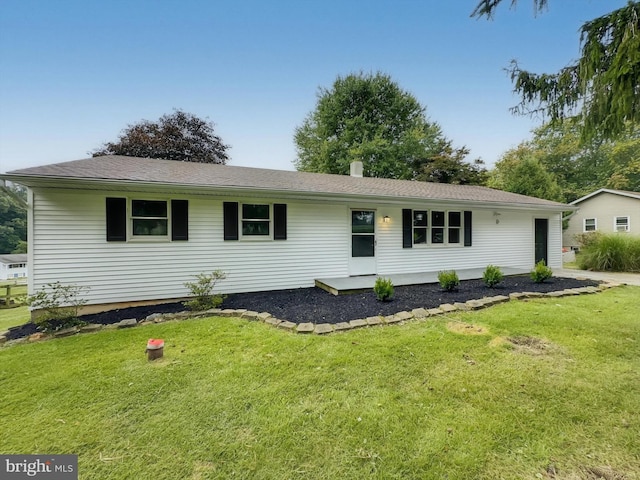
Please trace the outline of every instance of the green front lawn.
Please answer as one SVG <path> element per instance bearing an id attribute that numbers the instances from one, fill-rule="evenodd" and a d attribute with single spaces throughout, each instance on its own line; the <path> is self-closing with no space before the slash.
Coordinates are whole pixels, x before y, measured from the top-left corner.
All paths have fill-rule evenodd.
<path id="1" fill-rule="evenodd" d="M 640 463 L 640 288 L 620 287 L 597 295 L 507 303 L 479 312 L 461 313 L 399 325 L 363 329 L 321 337 L 296 335 L 255 322 L 226 318 L 210 318 L 96 333 L 0 349 L 0 453 L 78 453 L 81 479 L 197 479 L 232 478 L 271 479 L 452 479 L 593 478 L 598 469 L 637 480 Z M 148 338 L 166 339 L 164 359 L 148 363 L 144 353 Z"/>
<path id="2" fill-rule="evenodd" d="M 21 325 L 30 321 L 30 313 L 27 306 L 20 306 L 22 307 L 8 308 L 0 308 L 0 332 L 4 331 L 11 327 Z"/>

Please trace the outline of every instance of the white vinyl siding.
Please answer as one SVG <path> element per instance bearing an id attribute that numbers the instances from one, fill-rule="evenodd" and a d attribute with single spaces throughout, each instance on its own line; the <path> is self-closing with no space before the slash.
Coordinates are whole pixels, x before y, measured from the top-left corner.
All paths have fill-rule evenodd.
<path id="1" fill-rule="evenodd" d="M 91 304 L 184 297 L 189 293 L 182 283 L 193 280 L 195 274 L 221 269 L 227 273 L 227 279 L 219 283 L 221 293 L 312 287 L 315 277 L 348 276 L 349 235 L 347 231 L 348 213 L 347 206 L 304 203 L 288 203 L 288 238 L 284 242 L 224 242 L 223 236 L 222 198 L 199 196 L 189 197 L 189 240 L 184 242 L 105 242 L 105 198 L 130 194 L 109 192 L 61 193 L 54 191 L 36 191 L 34 195 L 37 206 L 31 245 L 35 268 L 32 291 L 54 281 L 91 287 L 87 297 Z"/>
<path id="2" fill-rule="evenodd" d="M 549 265 L 553 268 L 560 267 L 560 214 L 522 210 L 502 210 L 498 225 L 491 209 L 473 209 L 473 246 L 444 245 L 433 248 L 402 248 L 402 209 L 465 211 L 464 207 L 449 208 L 445 205 L 388 205 L 331 201 L 284 200 L 280 198 L 239 198 L 210 195 L 179 195 L 189 202 L 189 240 L 180 242 L 164 241 L 106 242 L 106 197 L 142 198 L 137 192 L 36 190 L 32 192 L 35 214 L 30 220 L 33 226 L 30 232 L 30 293 L 55 281 L 91 288 L 86 297 L 90 304 L 127 302 L 181 298 L 189 294 L 183 283 L 192 280 L 195 275 L 221 269 L 228 277 L 219 283 L 219 293 L 231 293 L 312 287 L 316 278 L 348 277 L 351 251 L 350 211 L 354 208 L 376 210 L 376 249 L 377 273 L 381 275 L 485 267 L 489 264 L 527 269 L 533 267 L 533 218 L 549 218 Z M 262 204 L 287 203 L 287 240 L 263 242 L 224 241 L 223 202 Z"/>
<path id="3" fill-rule="evenodd" d="M 402 209 L 386 207 L 379 209 L 379 217 L 389 216 L 393 221 L 387 223 L 378 223 L 378 275 L 385 275 L 404 273 L 415 273 L 450 269 L 483 268 L 490 264 L 508 267 L 527 269 L 532 268 L 534 259 L 534 218 L 549 218 L 549 236 L 548 249 L 549 265 L 553 268 L 561 268 L 561 250 L 560 246 L 561 226 L 560 214 L 550 214 L 546 212 L 501 210 L 500 220 L 498 224 L 492 210 L 473 209 L 472 230 L 472 247 L 462 247 L 458 244 L 440 246 L 436 248 L 399 248 L 402 236 Z M 404 208 L 425 209 L 409 205 Z"/>

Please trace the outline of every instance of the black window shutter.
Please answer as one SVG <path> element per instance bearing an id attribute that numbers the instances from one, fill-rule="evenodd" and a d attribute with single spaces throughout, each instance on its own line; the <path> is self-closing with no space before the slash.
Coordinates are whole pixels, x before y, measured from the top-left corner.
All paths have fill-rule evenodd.
<path id="1" fill-rule="evenodd" d="M 171 200 L 171 237 L 173 241 L 188 241 L 188 200 Z"/>
<path id="2" fill-rule="evenodd" d="M 224 236 L 224 240 L 239 240 L 238 221 L 238 202 L 224 202 L 223 205 Z"/>
<path id="3" fill-rule="evenodd" d="M 127 227 L 127 217 L 126 210 L 127 202 L 126 198 L 122 198 L 106 197 L 106 240 L 109 242 L 123 242 L 127 240 Z"/>
<path id="4" fill-rule="evenodd" d="M 403 248 L 412 248 L 413 240 L 413 228 L 412 209 L 402 209 L 402 223 L 403 245 L 402 243 Z"/>
<path id="5" fill-rule="evenodd" d="M 472 246 L 472 211 L 464 211 L 464 247 Z"/>
<path id="6" fill-rule="evenodd" d="M 274 240 L 287 240 L 287 204 L 273 204 L 274 226 Z"/>

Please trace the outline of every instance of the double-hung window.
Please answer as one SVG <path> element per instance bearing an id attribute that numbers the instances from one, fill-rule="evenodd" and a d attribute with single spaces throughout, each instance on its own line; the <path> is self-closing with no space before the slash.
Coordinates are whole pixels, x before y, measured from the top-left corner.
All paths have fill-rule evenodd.
<path id="1" fill-rule="evenodd" d="M 584 226 L 583 231 L 585 232 L 589 232 L 596 231 L 597 229 L 597 220 L 594 218 L 585 218 L 584 221 Z"/>
<path id="2" fill-rule="evenodd" d="M 125 242 L 133 240 L 158 240 L 187 241 L 189 237 L 188 200 L 177 199 L 165 200 L 131 199 L 124 197 L 106 197 L 106 241 L 111 242 Z"/>
<path id="3" fill-rule="evenodd" d="M 627 216 L 616 216 L 615 218 L 615 222 L 614 227 L 616 232 L 628 232 L 629 230 L 629 217 Z"/>
<path id="4" fill-rule="evenodd" d="M 428 234 L 428 212 L 421 210 L 413 210 L 413 244 L 416 245 L 423 244 L 427 244 Z"/>
<path id="5" fill-rule="evenodd" d="M 133 237 L 166 237 L 168 234 L 168 223 L 169 219 L 168 214 L 167 201 L 155 200 L 134 200 L 131 200 L 131 213 L 132 231 Z"/>
<path id="6" fill-rule="evenodd" d="M 270 204 L 242 204 L 242 218 L 241 222 L 242 228 L 242 237 L 270 237 L 271 233 L 271 223 Z"/>

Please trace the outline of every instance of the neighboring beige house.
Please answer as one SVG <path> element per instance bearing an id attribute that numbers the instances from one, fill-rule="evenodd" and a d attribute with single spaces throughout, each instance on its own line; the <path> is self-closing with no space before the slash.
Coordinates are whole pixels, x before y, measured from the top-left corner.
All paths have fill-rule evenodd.
<path id="1" fill-rule="evenodd" d="M 596 231 L 604 233 L 622 232 L 640 235 L 640 192 L 634 192 L 608 189 L 602 188 L 570 203 L 580 208 L 570 218 L 568 227 L 563 234 L 563 247 L 575 247 L 579 246 L 574 235 Z"/>

